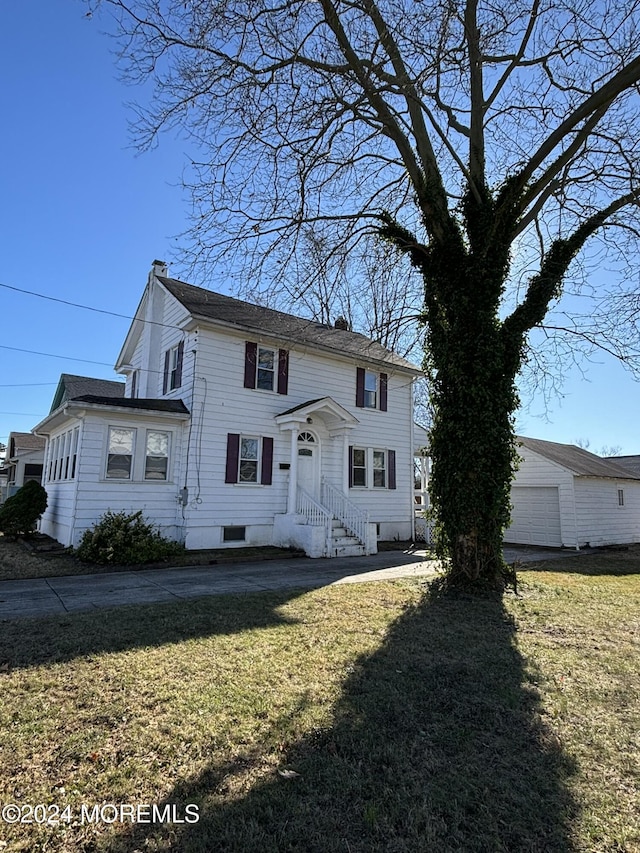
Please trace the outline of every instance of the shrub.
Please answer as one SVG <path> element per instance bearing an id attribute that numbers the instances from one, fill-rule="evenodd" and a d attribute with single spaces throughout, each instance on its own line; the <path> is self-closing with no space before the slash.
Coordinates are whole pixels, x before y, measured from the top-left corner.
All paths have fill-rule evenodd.
<path id="1" fill-rule="evenodd" d="M 75 553 L 77 557 L 84 561 L 99 564 L 137 564 L 156 561 L 183 552 L 183 546 L 163 537 L 156 528 L 145 520 L 141 511 L 131 513 L 107 511 L 93 528 L 85 532 Z"/>
<path id="2" fill-rule="evenodd" d="M 7 499 L 0 508 L 0 531 L 9 536 L 27 535 L 33 531 L 38 520 L 47 507 L 47 493 L 43 486 L 35 481 L 29 481 L 20 488 L 14 495 Z"/>

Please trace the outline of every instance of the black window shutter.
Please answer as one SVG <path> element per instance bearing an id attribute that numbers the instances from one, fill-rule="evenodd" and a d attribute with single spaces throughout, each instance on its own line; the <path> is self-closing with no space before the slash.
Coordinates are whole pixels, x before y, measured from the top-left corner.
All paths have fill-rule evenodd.
<path id="1" fill-rule="evenodd" d="M 348 482 L 349 488 L 353 488 L 353 446 L 349 446 L 348 451 Z"/>
<path id="2" fill-rule="evenodd" d="M 244 381 L 244 388 L 255 388 L 256 384 L 257 360 L 257 343 L 253 342 L 247 341 L 245 345 L 245 358 Z"/>
<path id="3" fill-rule="evenodd" d="M 263 437 L 262 442 L 261 482 L 264 485 L 272 485 L 273 450 L 274 440 L 270 437 Z"/>
<path id="4" fill-rule="evenodd" d="M 184 351 L 184 340 L 181 340 L 178 346 L 177 359 L 176 371 L 175 388 L 179 388 L 182 383 L 182 371 Z"/>
<path id="5" fill-rule="evenodd" d="M 226 470 L 225 477 L 225 483 L 236 483 L 238 476 L 238 467 L 240 444 L 240 435 L 229 433 L 227 437 Z"/>
<path id="6" fill-rule="evenodd" d="M 170 353 L 170 349 L 165 352 L 164 366 L 163 387 L 163 396 L 167 392 L 169 381 L 169 371 Z"/>
<path id="7" fill-rule="evenodd" d="M 387 401 L 388 381 L 388 377 L 387 373 L 380 373 L 379 378 L 380 393 L 379 402 L 379 406 L 381 411 L 387 411 Z"/>
<path id="8" fill-rule="evenodd" d="M 288 393 L 288 379 L 289 357 L 288 350 L 280 349 L 278 355 L 278 373 L 277 390 L 278 394 L 285 395 Z"/>
<path id="9" fill-rule="evenodd" d="M 388 456 L 388 489 L 396 489 L 396 454 L 395 450 L 388 450 L 387 454 Z"/>
<path id="10" fill-rule="evenodd" d="M 362 408 L 364 407 L 365 393 L 365 369 L 358 367 L 356 373 L 356 407 Z"/>

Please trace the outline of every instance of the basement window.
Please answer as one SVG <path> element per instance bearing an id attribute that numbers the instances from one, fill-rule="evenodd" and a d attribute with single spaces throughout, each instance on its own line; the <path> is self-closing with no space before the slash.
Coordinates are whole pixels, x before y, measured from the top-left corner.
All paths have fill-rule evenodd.
<path id="1" fill-rule="evenodd" d="M 246 526 L 228 526 L 223 528 L 223 542 L 231 542 L 246 541 Z"/>

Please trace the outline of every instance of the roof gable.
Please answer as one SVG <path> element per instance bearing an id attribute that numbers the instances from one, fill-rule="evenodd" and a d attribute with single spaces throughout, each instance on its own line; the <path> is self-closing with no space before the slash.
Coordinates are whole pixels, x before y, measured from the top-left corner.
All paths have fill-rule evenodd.
<path id="1" fill-rule="evenodd" d="M 331 351 L 365 361 L 374 362 L 389 368 L 395 368 L 408 371 L 414 374 L 423 372 L 419 368 L 387 348 L 361 334 L 325 325 L 313 320 L 302 318 L 266 307 L 253 304 L 162 276 L 157 276 L 158 281 L 180 302 L 193 317 L 217 324 L 234 326 L 249 333 L 270 335 L 279 340 L 300 344 L 306 347 Z"/>
<path id="2" fill-rule="evenodd" d="M 67 401 L 76 397 L 89 394 L 112 397 L 124 397 L 125 389 L 124 383 L 114 380 L 97 379 L 93 378 L 62 373 L 51 405 L 50 412 L 54 411 Z"/>

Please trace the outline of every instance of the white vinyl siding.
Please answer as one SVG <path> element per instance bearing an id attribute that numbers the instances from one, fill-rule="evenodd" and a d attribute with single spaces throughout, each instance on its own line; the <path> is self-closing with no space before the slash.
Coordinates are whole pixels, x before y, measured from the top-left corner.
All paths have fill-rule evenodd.
<path id="1" fill-rule="evenodd" d="M 190 493 L 197 487 L 195 472 L 199 464 L 200 500 L 197 511 L 186 508 L 188 526 L 187 547 L 216 547 L 223 540 L 223 527 L 246 526 L 247 543 L 269 545 L 274 515 L 286 513 L 291 455 L 290 433 L 277 429 L 274 418 L 285 410 L 320 397 L 329 396 L 356 416 L 359 423 L 348 435 L 346 443 L 356 447 L 378 449 L 393 447 L 396 451 L 396 491 L 390 491 L 387 487 L 348 491 L 361 508 L 369 511 L 371 520 L 383 522 L 385 538 L 410 538 L 412 508 L 411 385 L 409 374 L 388 372 L 388 410 L 381 419 L 379 410 L 356 409 L 354 405 L 354 363 L 351 359 L 298 350 L 286 341 L 274 339 L 263 345 L 277 353 L 280 347 L 290 350 L 287 402 L 275 394 L 257 394 L 250 388 L 241 387 L 245 369 L 246 335 L 198 329 L 197 374 L 208 378 L 206 383 L 196 382 L 192 411 L 198 413 L 197 434 L 202 437 L 199 444 L 192 442 L 189 470 Z M 255 490 L 248 505 L 245 489 L 228 489 L 221 493 L 219 484 L 224 484 L 228 433 L 250 436 L 273 436 L 273 482 L 269 490 Z M 347 488 L 345 468 L 345 439 L 331 431 L 337 426 L 314 414 L 309 428 L 317 437 L 323 477 L 343 492 Z M 373 463 L 368 465 L 372 477 Z"/>

